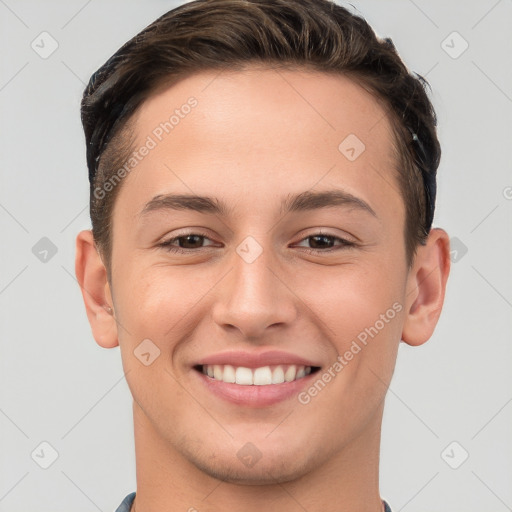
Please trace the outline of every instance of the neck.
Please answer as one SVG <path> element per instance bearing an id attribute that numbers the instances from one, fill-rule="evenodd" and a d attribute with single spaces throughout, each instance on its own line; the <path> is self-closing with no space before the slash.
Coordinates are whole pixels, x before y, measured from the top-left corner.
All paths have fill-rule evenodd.
<path id="1" fill-rule="evenodd" d="M 155 512 L 163 510 L 181 510 L 191 512 L 217 512 L 225 510 L 243 510 L 247 512 L 260 512 L 264 510 L 269 512 L 294 511 L 322 512 L 333 511 L 383 512 L 384 508 L 379 493 L 379 461 L 380 439 L 383 404 L 356 438 L 350 440 L 339 453 L 335 453 L 315 470 L 301 476 L 295 480 L 261 485 L 241 485 L 220 480 L 208 475 L 190 462 L 166 440 L 160 437 L 145 414 L 134 401 L 133 410 L 136 460 L 137 492 L 133 512 Z"/>

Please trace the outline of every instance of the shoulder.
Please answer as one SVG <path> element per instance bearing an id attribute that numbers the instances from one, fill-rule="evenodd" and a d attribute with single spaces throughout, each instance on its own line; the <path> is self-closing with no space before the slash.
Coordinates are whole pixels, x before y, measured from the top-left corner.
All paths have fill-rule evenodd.
<path id="1" fill-rule="evenodd" d="M 124 499 L 116 510 L 115 512 L 130 512 L 130 509 L 136 494 L 136 492 L 131 492 L 133 493 L 128 494 Z"/>
<path id="2" fill-rule="evenodd" d="M 391 508 L 390 507 L 386 501 L 384 500 L 382 500 L 382 501 L 384 505 L 384 512 L 392 512 Z"/>

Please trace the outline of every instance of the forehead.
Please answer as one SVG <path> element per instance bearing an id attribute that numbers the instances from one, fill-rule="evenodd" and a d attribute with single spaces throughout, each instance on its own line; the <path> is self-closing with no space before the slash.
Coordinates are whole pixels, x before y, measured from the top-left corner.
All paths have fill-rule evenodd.
<path id="1" fill-rule="evenodd" d="M 223 197 L 229 202 L 241 204 L 241 195 L 245 197 L 243 204 L 251 208 L 281 191 L 298 193 L 318 185 L 322 188 L 341 186 L 350 193 L 367 195 L 370 202 L 393 204 L 387 196 L 399 196 L 393 170 L 396 164 L 393 149 L 393 136 L 385 108 L 375 97 L 347 76 L 300 70 L 271 69 L 267 67 L 250 66 L 241 71 L 206 71 L 192 75 L 170 87 L 161 87 L 142 104 L 135 117 L 135 149 L 151 146 L 127 177 L 127 191 L 122 193 L 130 204 L 141 203 L 158 193 L 175 192 Z M 259 203 L 250 201 L 248 197 L 259 197 Z"/>

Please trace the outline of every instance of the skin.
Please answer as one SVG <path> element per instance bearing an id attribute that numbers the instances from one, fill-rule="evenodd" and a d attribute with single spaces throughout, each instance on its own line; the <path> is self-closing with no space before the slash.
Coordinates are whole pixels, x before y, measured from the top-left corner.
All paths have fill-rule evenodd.
<path id="1" fill-rule="evenodd" d="M 394 168 L 391 128 L 382 104 L 347 77 L 295 70 L 279 70 L 252 66 L 238 72 L 202 72 L 151 95 L 136 114 L 137 148 L 165 118 L 194 95 L 199 104 L 125 177 L 113 211 L 112 281 L 108 283 L 106 270 L 88 229 L 77 236 L 76 271 L 94 337 L 99 345 L 108 349 L 119 345 L 127 382 L 132 392 L 137 474 L 136 511 L 182 510 L 217 511 L 379 511 L 379 449 L 384 398 L 394 370 L 400 340 L 415 347 L 430 339 L 441 312 L 450 265 L 448 233 L 432 228 L 426 245 L 419 247 L 411 269 L 406 266 L 404 234 L 405 211 Z M 396 303 L 400 310 L 306 406 L 294 396 L 273 406 L 257 408 L 229 403 L 204 389 L 191 365 L 201 357 L 233 348 L 251 351 L 275 347 L 319 362 L 324 371 L 346 352 L 358 335 L 375 322 Z M 376 216 L 351 205 L 280 214 L 281 200 L 290 194 L 339 188 L 369 203 Z M 228 216 L 181 210 L 160 209 L 140 216 L 145 204 L 158 194 L 172 193 L 214 196 L 232 209 Z M 157 244 L 187 232 L 206 232 L 208 238 L 181 245 L 188 254 L 174 254 Z M 337 148 L 348 134 L 357 134 L 366 150 L 351 162 Z M 160 349 L 160 355 L 147 367 L 132 352 L 148 337 Z M 235 250 L 248 235 L 262 247 L 262 254 L 249 264 Z M 242 463 L 236 453 L 250 441 L 262 455 L 252 468 Z M 309 238 L 321 231 L 357 243 L 349 248 L 332 238 L 322 245 Z M 318 254 L 305 253 L 308 248 L 319 248 Z"/>

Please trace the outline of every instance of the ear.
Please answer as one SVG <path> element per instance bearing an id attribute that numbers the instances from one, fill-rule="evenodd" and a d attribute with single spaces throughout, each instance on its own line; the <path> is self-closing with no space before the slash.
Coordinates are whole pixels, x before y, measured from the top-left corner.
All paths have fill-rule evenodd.
<path id="1" fill-rule="evenodd" d="M 448 233 L 439 228 L 434 228 L 430 232 L 425 245 L 419 245 L 413 265 L 410 271 L 407 283 L 406 308 L 406 315 L 402 333 L 402 340 L 409 345 L 416 346 L 423 344 L 431 337 L 440 316 L 444 300 L 446 284 L 450 269 L 450 245 Z"/>
<path id="2" fill-rule="evenodd" d="M 118 345 L 117 325 L 114 316 L 113 304 L 111 292 L 107 277 L 107 272 L 96 246 L 91 230 L 84 230 L 77 235 L 76 246 L 75 273 L 80 286 L 88 318 L 95 340 L 101 347 L 112 348 Z"/>

